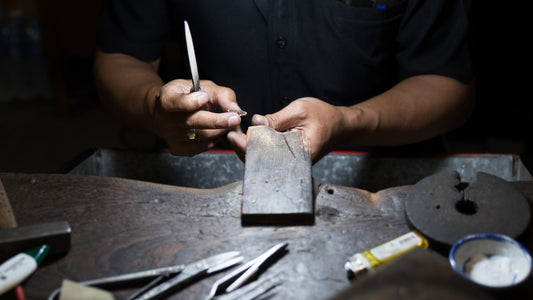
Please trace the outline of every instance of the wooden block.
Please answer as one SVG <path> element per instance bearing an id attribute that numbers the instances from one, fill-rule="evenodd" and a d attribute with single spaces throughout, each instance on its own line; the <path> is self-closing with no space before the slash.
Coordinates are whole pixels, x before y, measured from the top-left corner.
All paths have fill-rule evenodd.
<path id="1" fill-rule="evenodd" d="M 0 181 L 0 229 L 16 227 L 17 223 L 14 215 L 8 198 L 4 188 L 1 179 Z"/>
<path id="2" fill-rule="evenodd" d="M 241 217 L 242 225 L 308 225 L 314 223 L 314 208 L 312 186 L 310 144 L 309 139 L 303 131 L 296 131 L 281 133 L 264 126 L 254 126 L 248 128 L 247 143 Z"/>
<path id="3" fill-rule="evenodd" d="M 46 243 L 50 246 L 50 250 L 47 256 L 58 256 L 63 255 L 69 251 L 71 240 L 71 229 L 68 222 L 64 221 L 56 221 L 52 222 L 49 222 L 4 229 L 0 230 L 0 262 L 19 253 Z"/>

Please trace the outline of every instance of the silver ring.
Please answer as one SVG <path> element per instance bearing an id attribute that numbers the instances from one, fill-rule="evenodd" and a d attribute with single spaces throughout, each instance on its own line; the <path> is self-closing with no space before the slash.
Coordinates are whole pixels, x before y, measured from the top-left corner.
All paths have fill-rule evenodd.
<path id="1" fill-rule="evenodd" d="M 195 129 L 189 129 L 187 132 L 187 136 L 188 140 L 192 140 L 191 141 L 195 140 L 196 136 L 196 132 Z"/>

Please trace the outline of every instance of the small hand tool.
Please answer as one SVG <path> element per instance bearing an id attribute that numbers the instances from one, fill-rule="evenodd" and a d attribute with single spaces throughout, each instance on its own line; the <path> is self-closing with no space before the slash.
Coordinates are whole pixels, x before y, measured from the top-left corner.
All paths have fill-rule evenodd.
<path id="1" fill-rule="evenodd" d="M 285 241 L 274 246 L 264 253 L 240 267 L 238 269 L 216 281 L 211 290 L 208 299 L 212 299 L 216 296 L 225 292 L 230 293 L 234 291 L 250 281 L 251 278 L 257 274 L 262 266 L 272 257 L 277 253 L 286 248 L 288 244 Z"/>
<path id="2" fill-rule="evenodd" d="M 171 275 L 176 274 L 182 271 L 185 267 L 185 265 L 178 265 L 174 266 L 160 268 L 136 272 L 95 279 L 78 282 L 77 283 L 82 285 L 100 287 L 109 286 L 115 284 L 122 284 L 135 281 L 140 280 L 151 278 L 158 278 Z M 58 288 L 49 295 L 48 299 L 51 300 L 55 299 L 57 295 L 61 292 L 61 288 Z"/>
<path id="3" fill-rule="evenodd" d="M 184 21 L 185 35 L 186 45 L 191 73 L 193 86 L 190 90 L 191 93 L 201 91 L 204 89 L 200 86 L 199 79 L 199 75 L 194 47 L 192 37 L 189 26 L 187 21 Z M 196 136 L 196 132 L 194 128 L 187 130 L 187 138 L 190 140 L 195 140 Z"/>
<path id="4" fill-rule="evenodd" d="M 192 37 L 189 26 L 187 21 L 184 21 L 185 35 L 186 44 L 189 62 L 192 78 L 192 82 L 193 86 L 190 91 L 193 92 L 201 91 L 202 87 L 200 86 L 200 82 L 198 69 L 197 65 L 195 52 Z"/>
<path id="5" fill-rule="evenodd" d="M 214 296 L 213 298 L 209 298 L 207 299 L 226 300 L 244 300 L 267 299 L 273 299 L 276 292 L 274 288 L 282 284 L 283 280 L 278 273 L 274 273 L 264 277 L 262 277 L 230 293 L 226 293 Z"/>
<path id="6" fill-rule="evenodd" d="M 242 258 L 237 251 L 224 253 L 200 260 L 187 265 L 183 269 L 179 274 L 150 289 L 138 297 L 133 299 L 142 300 L 153 299 L 161 296 L 177 288 L 190 281 L 205 275 L 213 273 L 232 266 L 242 261 Z"/>
<path id="7" fill-rule="evenodd" d="M 185 38 L 188 57 L 191 72 L 192 80 L 192 86 L 190 90 L 191 94 L 193 92 L 203 91 L 204 90 L 200 85 L 199 73 L 196 58 L 194 46 L 189 26 L 187 21 L 184 21 Z M 195 129 L 189 129 L 187 132 L 187 136 L 189 140 L 193 140 L 196 138 L 196 134 Z M 242 117 L 247 115 L 247 112 L 239 109 L 230 109 L 226 112 L 233 112 L 237 113 Z"/>
<path id="8" fill-rule="evenodd" d="M 237 251 L 231 251 L 212 256 L 192 263 L 187 265 L 179 265 L 148 270 L 102 278 L 78 282 L 83 285 L 103 287 L 115 284 L 121 284 L 146 279 L 155 278 L 145 286 L 133 294 L 127 299 L 152 299 L 160 296 L 170 290 L 178 287 L 186 282 L 204 275 L 213 273 L 232 266 L 241 262 L 243 258 Z M 59 287 L 49 295 L 48 300 L 54 300 L 61 290 Z M 164 280 L 174 275 L 176 275 L 165 282 Z M 162 281 L 164 282 L 155 287 L 153 286 Z"/>

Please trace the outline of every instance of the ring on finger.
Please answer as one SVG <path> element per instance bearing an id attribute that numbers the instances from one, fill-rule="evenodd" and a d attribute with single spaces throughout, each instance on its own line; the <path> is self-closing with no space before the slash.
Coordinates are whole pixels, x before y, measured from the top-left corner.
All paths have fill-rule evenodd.
<path id="1" fill-rule="evenodd" d="M 195 129 L 191 129 L 187 130 L 187 136 L 188 140 L 192 141 L 196 139 L 196 133 Z"/>

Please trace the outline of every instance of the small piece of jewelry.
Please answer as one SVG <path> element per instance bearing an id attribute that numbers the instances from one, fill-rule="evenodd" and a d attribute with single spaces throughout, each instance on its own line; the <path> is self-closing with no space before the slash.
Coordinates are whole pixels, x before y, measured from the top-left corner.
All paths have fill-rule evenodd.
<path id="1" fill-rule="evenodd" d="M 196 134 L 195 129 L 189 129 L 187 132 L 187 136 L 188 140 L 192 140 L 191 141 L 195 140 L 196 136 Z"/>

